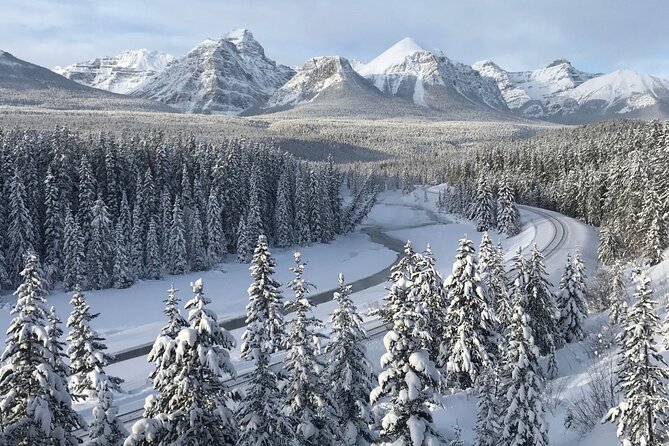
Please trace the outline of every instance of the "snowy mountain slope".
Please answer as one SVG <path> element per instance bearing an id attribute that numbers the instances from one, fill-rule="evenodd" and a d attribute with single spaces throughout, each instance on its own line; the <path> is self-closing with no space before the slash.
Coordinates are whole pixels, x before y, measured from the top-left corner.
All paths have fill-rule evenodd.
<path id="1" fill-rule="evenodd" d="M 491 61 L 476 62 L 473 66 L 482 76 L 490 78 L 496 82 L 509 108 L 528 118 L 546 119 L 560 122 L 579 123 L 624 116 L 629 117 L 665 117 L 669 106 L 669 82 L 655 77 L 635 73 L 628 70 L 620 70 L 604 75 L 584 72 L 576 69 L 569 61 L 558 59 L 547 66 L 533 71 L 521 72 L 508 72 Z"/>
<path id="2" fill-rule="evenodd" d="M 310 115 L 353 115 L 390 116 L 400 114 L 408 115 L 425 114 L 425 110 L 420 110 L 412 104 L 383 93 L 373 86 L 370 82 L 355 71 L 347 59 L 337 56 L 329 56 L 309 59 L 297 72 L 293 78 L 280 88 L 257 110 L 251 111 L 263 113 L 279 112 L 289 110 Z"/>
<path id="3" fill-rule="evenodd" d="M 265 101 L 278 88 L 287 82 L 294 73 L 292 69 L 277 64 L 265 56 L 263 48 L 248 30 L 235 30 L 218 40 L 206 40 L 182 57 L 169 64 L 163 71 L 147 81 L 134 91 L 132 95 L 156 100 L 173 106 L 183 111 L 192 113 L 237 114 L 250 107 Z"/>
<path id="4" fill-rule="evenodd" d="M 411 101 L 416 104 L 441 111 L 470 110 L 509 112 L 506 103 L 496 84 L 466 65 L 450 60 L 439 51 L 427 49 L 411 38 L 405 38 L 398 42 L 373 60 L 359 69 L 359 73 L 371 81 L 379 90 Z"/>
<path id="5" fill-rule="evenodd" d="M 669 104 L 669 81 L 656 77 L 637 73 L 630 70 L 617 70 L 611 73 L 594 78 L 580 85 L 567 94 L 581 105 L 600 103 L 607 111 L 623 114 L 664 103 Z"/>
<path id="6" fill-rule="evenodd" d="M 174 112 L 171 108 L 165 105 L 142 99 L 132 98 L 79 84 L 43 67 L 19 59 L 7 52 L 0 51 L 0 105 L 34 106 L 58 109 L 73 109 L 132 110 Z"/>
<path id="7" fill-rule="evenodd" d="M 113 57 L 100 57 L 93 60 L 78 63 L 65 67 L 55 67 L 53 71 L 67 78 L 79 83 L 96 88 L 102 89 L 121 94 L 126 94 L 135 89 L 149 78 L 162 71 L 175 57 L 169 54 L 145 49 L 125 51 Z"/>

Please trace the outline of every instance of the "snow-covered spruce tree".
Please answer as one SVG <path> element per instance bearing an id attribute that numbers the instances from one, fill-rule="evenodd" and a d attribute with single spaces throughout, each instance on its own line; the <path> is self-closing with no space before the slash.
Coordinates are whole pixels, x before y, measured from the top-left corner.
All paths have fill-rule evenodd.
<path id="1" fill-rule="evenodd" d="M 514 278 L 511 297 L 514 311 L 512 318 L 502 375 L 502 384 L 500 400 L 500 414 L 503 414 L 501 436 L 502 444 L 512 446 L 528 445 L 548 446 L 547 426 L 545 420 L 545 410 L 543 406 L 542 395 L 544 386 L 542 370 L 538 363 L 539 349 L 534 343 L 533 331 L 530 321 L 531 317 L 525 309 L 530 298 L 522 284 L 523 278 L 521 273 Z"/>
<path id="2" fill-rule="evenodd" d="M 617 437 L 623 437 L 621 445 L 637 445 L 658 446 L 666 443 L 667 439 L 669 400 L 665 383 L 669 376 L 666 363 L 654 344 L 654 338 L 660 331 L 659 319 L 655 310 L 656 304 L 648 276 L 636 269 L 633 277 L 636 283 L 635 302 L 627 314 L 622 333 L 619 338 L 621 354 L 617 369 L 618 385 L 624 397 L 620 404 L 609 411 L 604 420 L 617 423 Z"/>
<path id="3" fill-rule="evenodd" d="M 185 233 L 183 214 L 180 197 L 177 196 L 174 202 L 172 214 L 172 218 L 169 235 L 168 250 L 166 257 L 167 270 L 171 274 L 182 274 L 188 270 L 186 246 Z"/>
<path id="4" fill-rule="evenodd" d="M 246 221 L 247 219 L 245 215 L 242 215 L 239 221 L 236 233 L 236 244 L 235 248 L 237 253 L 237 258 L 239 262 L 244 263 L 248 262 L 251 258 L 251 256 L 253 249 L 253 241 L 248 238 L 248 233 L 246 229 Z"/>
<path id="5" fill-rule="evenodd" d="M 342 446 L 368 446 L 376 437 L 369 427 L 371 423 L 371 409 L 369 403 L 369 396 L 373 387 L 372 382 L 374 374 L 371 364 L 366 357 L 366 349 L 364 343 L 368 338 L 362 326 L 362 320 L 351 298 L 351 286 L 345 283 L 343 275 L 339 273 L 338 282 L 338 290 L 333 297 L 340 305 L 333 313 L 331 319 L 332 329 L 331 340 L 326 349 L 327 358 L 328 362 L 325 377 L 327 383 L 336 403 L 339 423 L 342 434 Z"/>
<path id="6" fill-rule="evenodd" d="M 298 245 L 303 246 L 308 245 L 311 240 L 311 232 L 309 216 L 309 178 L 308 173 L 302 165 L 299 165 L 296 170 L 295 185 L 295 211 L 294 225 L 295 241 Z"/>
<path id="7" fill-rule="evenodd" d="M 623 258 L 624 252 L 621 238 L 609 225 L 602 225 L 600 230 L 598 250 L 598 258 L 599 262 L 605 265 L 612 265 Z"/>
<path id="8" fill-rule="evenodd" d="M 229 350 L 236 345 L 233 336 L 217 323 L 217 315 L 207 307 L 210 300 L 203 295 L 203 281 L 199 279 L 192 284 L 194 296 L 184 307 L 189 311 L 188 318 L 189 326 L 181 329 L 175 340 L 175 374 L 163 390 L 163 397 L 171 400 L 169 417 L 170 429 L 162 431 L 153 441 L 157 444 L 212 445 L 230 446 L 236 444 L 237 433 L 233 416 L 227 405 L 227 393 L 228 389 L 223 380 L 226 375 L 237 376 L 229 357 Z"/>
<path id="9" fill-rule="evenodd" d="M 146 278 L 157 280 L 163 278 L 163 259 L 161 254 L 159 241 L 157 231 L 157 226 L 155 220 L 152 218 L 149 224 L 146 239 L 146 257 L 145 274 Z"/>
<path id="10" fill-rule="evenodd" d="M 112 283 L 115 288 L 122 289 L 130 287 L 135 281 L 129 268 L 127 227 L 124 227 L 120 219 L 115 228 L 115 240 L 114 255 L 112 277 Z"/>
<path id="11" fill-rule="evenodd" d="M 541 357 L 553 353 L 555 346 L 555 337 L 558 333 L 556 325 L 558 314 L 553 294 L 550 289 L 551 285 L 543 262 L 543 256 L 535 244 L 532 250 L 530 259 L 527 263 L 527 294 L 528 298 L 525 304 L 525 310 L 529 317 L 529 323 L 532 329 L 535 344 L 539 349 Z"/>
<path id="12" fill-rule="evenodd" d="M 472 205 L 470 219 L 474 221 L 476 224 L 477 231 L 482 232 L 494 228 L 494 205 L 495 205 L 491 188 L 485 176 L 481 175 L 478 181 L 477 190 Z"/>
<path id="13" fill-rule="evenodd" d="M 44 270 L 48 283 L 52 285 L 63 278 L 63 260 L 64 224 L 63 201 L 58 185 L 58 181 L 50 164 L 44 182 L 44 209 L 45 215 L 44 228 Z"/>
<path id="14" fill-rule="evenodd" d="M 435 389 L 440 385 L 442 377 L 429 355 L 428 348 L 430 341 L 428 326 L 428 318 L 423 302 L 412 300 L 410 276 L 415 272 L 416 256 L 408 243 L 405 248 L 406 256 L 391 269 L 391 279 L 392 284 L 382 309 L 379 314 L 384 322 L 392 325 L 391 330 L 384 337 L 386 352 L 381 358 L 382 371 L 378 378 L 379 385 L 370 393 L 370 402 L 380 408 L 383 404 L 382 400 L 386 400 L 391 407 L 381 422 L 380 445 L 424 446 L 441 444 L 443 440 L 435 427 L 428 405 L 433 399 Z M 421 295 L 414 293 L 414 298 Z"/>
<path id="15" fill-rule="evenodd" d="M 410 279 L 412 283 L 411 292 L 411 298 L 424 303 L 427 313 L 428 321 L 428 332 L 431 339 L 428 346 L 429 355 L 444 377 L 448 358 L 448 349 L 446 335 L 446 323 L 448 311 L 448 303 L 447 292 L 442 278 L 435 266 L 435 260 L 429 244 L 424 253 L 416 256 L 415 270 Z"/>
<path id="16" fill-rule="evenodd" d="M 585 337 L 583 325 L 587 316 L 587 303 L 585 297 L 585 284 L 583 275 L 576 270 L 577 263 L 582 266 L 582 262 L 578 253 L 573 260 L 568 252 L 565 268 L 561 279 L 557 296 L 557 306 L 560 316 L 558 320 L 558 324 L 559 338 L 567 343 L 581 340 Z"/>
<path id="17" fill-rule="evenodd" d="M 83 293 L 77 288 L 70 302 L 73 307 L 72 312 L 66 324 L 70 328 L 67 339 L 69 344 L 67 352 L 70 359 L 70 389 L 73 399 L 78 400 L 92 399 L 96 396 L 102 382 L 106 382 L 110 389 L 117 391 L 121 391 L 120 384 L 124 381 L 119 378 L 106 375 L 104 369 L 113 358 L 105 352 L 104 338 L 91 328 L 90 323 L 99 314 L 92 314 Z"/>
<path id="18" fill-rule="evenodd" d="M 294 429 L 298 444 L 305 446 L 333 446 L 341 444 L 339 439 L 336 412 L 329 388 L 322 378 L 324 364 L 317 354 L 320 349 L 318 339 L 325 337 L 317 330 L 323 327 L 323 323 L 311 314 L 312 305 L 307 296 L 309 289 L 312 285 L 303 279 L 304 265 L 301 259 L 301 254 L 297 251 L 294 255 L 296 265 L 291 269 L 294 273 L 294 278 L 288 285 L 295 293 L 295 300 L 288 302 L 288 306 L 295 312 L 295 317 L 291 322 L 287 340 L 289 348 L 284 367 L 288 376 L 283 389 L 286 394 L 285 413 L 294 419 Z"/>
<path id="19" fill-rule="evenodd" d="M 293 210 L 290 185 L 290 174 L 288 169 L 284 168 L 280 177 L 278 187 L 276 209 L 275 207 L 274 224 L 275 232 L 274 237 L 276 246 L 283 248 L 288 247 L 294 244 L 294 237 Z"/>
<path id="20" fill-rule="evenodd" d="M 143 214 L 141 204 L 141 193 L 138 186 L 138 198 L 136 198 L 132 214 L 132 223 L 130 233 L 130 259 L 132 267 L 131 268 L 133 276 L 139 279 L 145 278 L 144 263 L 145 248 L 144 239 L 144 223 L 142 219 Z"/>
<path id="21" fill-rule="evenodd" d="M 188 326 L 188 322 L 184 319 L 179 310 L 179 300 L 176 294 L 178 290 L 172 285 L 165 300 L 166 306 L 164 312 L 168 319 L 167 323 L 161 330 L 146 360 L 154 364 L 154 369 L 150 375 L 155 393 L 147 396 L 145 400 L 143 417 L 133 425 L 132 432 L 125 444 L 129 446 L 145 446 L 153 444 L 161 444 L 169 429 L 169 417 L 173 410 L 174 394 L 173 380 L 179 371 L 176 362 L 176 338 L 181 330 Z"/>
<path id="22" fill-rule="evenodd" d="M 516 205 L 514 192 L 509 180 L 506 176 L 501 183 L 498 193 L 498 204 L 497 227 L 500 232 L 510 236 L 516 235 L 520 232 L 518 211 Z"/>
<path id="23" fill-rule="evenodd" d="M 498 446 L 501 432 L 499 409 L 500 405 L 499 396 L 499 382 L 498 373 L 496 368 L 490 367 L 485 370 L 480 379 L 477 388 L 478 403 L 477 404 L 477 420 L 475 430 L 475 439 L 474 446 Z"/>
<path id="24" fill-rule="evenodd" d="M 71 407 L 71 403 L 65 380 L 66 372 L 59 357 L 61 345 L 53 342 L 59 331 L 57 319 L 53 318 L 51 324 L 47 326 L 46 293 L 42 278 L 43 273 L 37 257 L 31 253 L 26 256 L 25 267 L 21 273 L 23 282 L 16 291 L 17 301 L 12 313 L 14 317 L 7 331 L 6 346 L 1 358 L 0 377 L 0 424 L 3 444 L 28 446 L 37 445 L 60 444 L 68 446 L 78 444 L 73 432 L 85 425 Z"/>
<path id="25" fill-rule="evenodd" d="M 667 232 L 666 223 L 662 217 L 659 210 L 656 209 L 651 218 L 646 238 L 645 239 L 644 254 L 649 260 L 650 265 L 655 265 L 659 263 L 663 260 L 663 254 L 664 250 L 667 246 Z"/>
<path id="26" fill-rule="evenodd" d="M 484 369 L 492 363 L 495 351 L 493 342 L 495 337 L 493 318 L 487 304 L 486 292 L 485 287 L 479 275 L 479 268 L 472 241 L 466 238 L 460 240 L 451 275 L 446 279 L 444 285 L 447 291 L 447 300 L 449 304 L 446 317 L 446 338 L 448 355 L 447 370 L 449 384 L 462 389 L 466 389 L 473 386 Z"/>
<path id="27" fill-rule="evenodd" d="M 498 314 L 503 314 L 510 306 L 508 303 L 508 296 L 506 288 L 506 274 L 504 266 L 503 251 L 500 245 L 496 247 L 492 244 L 487 232 L 484 232 L 479 247 L 479 272 L 482 282 L 486 285 L 487 292 L 485 295 L 487 299 L 486 303 L 490 311 L 495 316 L 495 322 L 499 324 L 499 320 Z"/>
<path id="28" fill-rule="evenodd" d="M 456 424 L 453 429 L 454 430 L 454 434 L 448 445 L 449 446 L 464 446 L 464 442 L 462 439 L 462 430 L 459 425 Z"/>
<path id="29" fill-rule="evenodd" d="M 224 231 L 224 223 L 223 216 L 218 197 L 218 191 L 212 189 L 207 200 L 206 211 L 206 249 L 208 265 L 211 267 L 221 261 L 226 251 L 226 239 Z"/>
<path id="30" fill-rule="evenodd" d="M 50 353 L 50 365 L 55 373 L 52 384 L 56 390 L 53 394 L 54 399 L 52 413 L 52 438 L 58 442 L 55 444 L 74 445 L 80 444 L 74 432 L 86 427 L 86 423 L 72 407 L 72 400 L 68 388 L 69 368 L 62 359 L 67 356 L 64 352 L 65 343 L 60 340 L 63 334 L 61 327 L 61 322 L 56 313 L 55 308 L 51 307 L 48 317 L 48 324 L 46 328 L 48 339 L 48 349 Z"/>
<path id="31" fill-rule="evenodd" d="M 78 202 L 76 219 L 82 234 L 84 246 L 88 245 L 90 238 L 90 226 L 93 219 L 92 210 L 96 200 L 97 182 L 93 173 L 91 165 L 88 156 L 84 153 L 81 158 L 78 173 L 79 180 L 78 195 Z"/>
<path id="32" fill-rule="evenodd" d="M 255 369 L 236 416 L 240 429 L 240 436 L 237 446 L 285 446 L 295 444 L 292 419 L 282 413 L 283 402 L 276 374 L 270 367 L 271 354 L 280 349 L 284 345 L 286 335 L 283 324 L 280 284 L 273 279 L 276 263 L 268 249 L 266 236 L 260 235 L 253 256 L 251 271 L 253 282 L 248 290 L 250 303 L 246 306 L 247 316 L 247 328 L 242 337 L 241 355 L 242 359 L 255 362 Z"/>
<path id="33" fill-rule="evenodd" d="M 93 417 L 88 433 L 89 439 L 86 446 L 122 446 L 129 433 L 121 420 L 117 418 L 118 408 L 115 404 L 113 394 L 108 388 L 108 381 L 101 381 L 97 394 L 98 402 L 92 411 Z"/>
<path id="34" fill-rule="evenodd" d="M 201 271 L 207 268 L 208 264 L 207 254 L 205 244 L 201 215 L 196 205 L 190 213 L 190 223 L 189 227 L 190 233 L 190 245 L 187 251 L 191 271 Z"/>
<path id="35" fill-rule="evenodd" d="M 85 254 L 82 234 L 78 225 L 69 209 L 66 209 L 65 218 L 64 251 L 65 256 L 64 263 L 63 286 L 66 291 L 74 290 L 76 286 L 85 282 Z"/>
<path id="36" fill-rule="evenodd" d="M 35 236 L 32 218 L 26 203 L 26 191 L 20 170 L 16 169 L 11 183 L 8 212 L 9 216 L 7 231 L 8 255 L 6 261 L 7 261 L 10 283 L 15 286 L 21 283 L 22 279 L 21 274 L 23 265 L 25 265 L 25 256 L 29 253 L 34 251 L 33 245 Z"/>
<path id="37" fill-rule="evenodd" d="M 99 195 L 91 211 L 90 237 L 86 252 L 87 274 L 87 283 L 90 288 L 95 289 L 102 289 L 111 286 L 111 274 L 113 270 L 113 239 L 114 233 L 112 229 L 112 224 L 106 204 Z"/>
<path id="38" fill-rule="evenodd" d="M 611 268 L 610 275 L 612 279 L 610 294 L 608 297 L 610 303 L 609 314 L 609 319 L 611 323 L 616 325 L 620 324 L 625 320 L 627 309 L 627 303 L 628 299 L 627 292 L 627 284 L 625 280 L 625 273 L 623 264 L 620 262 L 615 262 Z"/>

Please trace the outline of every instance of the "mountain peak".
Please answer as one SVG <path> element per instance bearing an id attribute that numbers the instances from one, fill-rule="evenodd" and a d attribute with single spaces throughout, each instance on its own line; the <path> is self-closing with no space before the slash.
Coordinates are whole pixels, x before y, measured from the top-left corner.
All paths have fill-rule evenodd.
<path id="1" fill-rule="evenodd" d="M 405 37 L 389 48 L 366 65 L 364 67 L 361 71 L 365 75 L 383 72 L 384 71 L 391 66 L 400 64 L 404 62 L 406 58 L 414 54 L 422 52 L 431 52 L 411 37 Z"/>
<path id="2" fill-rule="evenodd" d="M 558 58 L 546 66 L 546 68 L 550 68 L 558 66 L 563 65 L 573 66 L 570 61 L 564 58 Z"/>
<path id="3" fill-rule="evenodd" d="M 235 44 L 240 43 L 247 41 L 255 41 L 255 38 L 250 30 L 243 28 L 235 29 L 227 33 L 224 37 L 225 40 L 228 40 Z"/>

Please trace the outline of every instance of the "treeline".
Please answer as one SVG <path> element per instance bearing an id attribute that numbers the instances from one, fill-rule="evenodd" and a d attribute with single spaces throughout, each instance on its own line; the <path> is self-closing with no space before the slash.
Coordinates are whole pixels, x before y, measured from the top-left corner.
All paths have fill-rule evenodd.
<path id="1" fill-rule="evenodd" d="M 661 260 L 662 252 L 667 246 L 667 223 L 669 207 L 669 184 L 666 173 L 669 168 L 669 122 L 655 122 L 621 121 L 605 122 L 582 127 L 548 130 L 533 138 L 497 143 L 478 144 L 468 149 L 446 149 L 436 156 L 408 154 L 400 159 L 367 165 L 351 165 L 350 169 L 357 172 L 373 172 L 381 187 L 410 190 L 414 184 L 432 184 L 448 182 L 465 202 L 475 195 L 482 175 L 489 184 L 500 184 L 507 180 L 518 202 L 554 210 L 601 227 L 600 259 L 606 264 L 643 257 L 653 264 Z"/>
<path id="2" fill-rule="evenodd" d="M 34 251 L 43 261 L 47 284 L 62 282 L 68 291 L 79 285 L 84 289 L 123 288 L 137 280 L 210 268 L 227 254 L 236 253 L 240 260 L 249 261 L 258 234 L 266 234 L 273 245 L 280 247 L 330 241 L 338 234 L 350 231 L 362 220 L 373 204 L 375 194 L 369 182 L 358 188 L 349 205 L 345 205 L 341 193 L 342 175 L 332 161 L 317 164 L 300 161 L 271 147 L 245 140 L 229 141 L 218 144 L 200 142 L 192 135 L 165 136 L 157 131 L 120 136 L 105 134 L 79 134 L 67 128 L 57 127 L 53 132 L 0 129 L 0 233 L 7 235 L 0 240 L 0 288 L 17 287 L 24 254 Z"/>

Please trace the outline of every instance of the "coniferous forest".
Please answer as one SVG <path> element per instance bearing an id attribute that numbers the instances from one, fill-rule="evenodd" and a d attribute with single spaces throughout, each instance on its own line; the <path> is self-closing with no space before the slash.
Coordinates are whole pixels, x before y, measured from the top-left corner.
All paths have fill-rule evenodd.
<path id="1" fill-rule="evenodd" d="M 235 254 L 242 261 L 250 260 L 257 237 L 264 233 L 274 246 L 283 247 L 330 241 L 338 234 L 351 231 L 364 217 L 374 203 L 375 191 L 363 182 L 348 204 L 344 203 L 341 192 L 343 176 L 331 161 L 316 164 L 300 161 L 271 147 L 244 140 L 226 141 L 216 144 L 199 142 L 193 135 L 165 136 L 157 131 L 119 136 L 104 134 L 80 134 L 58 126 L 54 131 L 0 130 L 0 232 L 8 235 L 0 241 L 0 287 L 10 290 L 18 286 L 25 252 L 33 252 L 42 259 L 47 287 L 62 281 L 66 291 L 79 286 L 83 289 L 126 288 L 138 279 L 156 279 L 166 275 L 209 269 L 229 254 Z"/>

